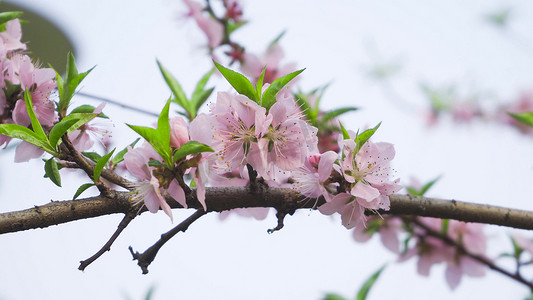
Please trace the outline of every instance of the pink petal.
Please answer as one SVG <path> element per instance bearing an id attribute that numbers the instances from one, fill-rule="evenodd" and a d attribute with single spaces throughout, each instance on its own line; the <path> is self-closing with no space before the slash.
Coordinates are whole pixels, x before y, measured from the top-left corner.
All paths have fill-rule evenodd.
<path id="1" fill-rule="evenodd" d="M 462 275 L 462 271 L 460 267 L 454 264 L 448 264 L 448 265 L 445 272 L 445 277 L 450 289 L 454 290 L 459 284 L 461 280 Z"/>
<path id="2" fill-rule="evenodd" d="M 168 194 L 175 200 L 185 208 L 188 208 L 186 201 L 186 197 L 184 192 L 183 190 L 176 180 L 174 178 L 170 184 L 167 190 Z"/>
<path id="3" fill-rule="evenodd" d="M 318 164 L 319 180 L 320 182 L 324 182 L 330 177 L 334 162 L 338 158 L 338 154 L 332 151 L 330 151 L 323 153 L 320 157 L 319 166 Z"/>
<path id="4" fill-rule="evenodd" d="M 45 151 L 36 146 L 32 144 L 22 141 L 17 147 L 15 151 L 15 156 L 14 161 L 17 163 L 22 162 L 26 162 L 32 159 L 41 157 L 44 152 Z"/>
<path id="5" fill-rule="evenodd" d="M 359 198 L 361 198 L 367 201 L 367 202 L 371 202 L 380 196 L 379 190 L 367 184 L 364 184 L 364 183 L 360 181 L 355 184 L 351 191 L 351 194 Z"/>

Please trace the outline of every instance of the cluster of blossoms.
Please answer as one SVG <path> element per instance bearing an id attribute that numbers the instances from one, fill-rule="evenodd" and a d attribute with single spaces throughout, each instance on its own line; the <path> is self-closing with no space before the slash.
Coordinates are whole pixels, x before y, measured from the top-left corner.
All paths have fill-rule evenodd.
<path id="1" fill-rule="evenodd" d="M 22 33 L 20 23 L 18 19 L 14 19 L 5 24 L 5 31 L 0 32 L 0 66 L 1 70 L 0 77 L 0 123 L 17 124 L 25 127 L 30 125 L 30 120 L 24 99 L 24 90 L 28 89 L 31 93 L 32 101 L 35 113 L 42 126 L 49 129 L 57 119 L 54 102 L 49 99 L 52 92 L 56 87 L 55 78 L 55 71 L 50 68 L 38 68 L 25 53 L 26 48 L 26 44 L 21 42 Z M 28 143 L 22 142 L 17 148 L 15 155 L 15 161 L 20 162 L 27 161 L 32 158 L 40 157 L 43 151 Z M 9 144 L 11 138 L 0 134 L 0 146 Z"/>
<path id="2" fill-rule="evenodd" d="M 26 44 L 21 42 L 22 33 L 19 19 L 14 19 L 5 23 L 5 31 L 0 32 L 0 66 L 1 70 L 0 77 L 0 124 L 14 124 L 29 127 L 31 122 L 24 99 L 24 91 L 29 90 L 34 111 L 39 123 L 48 132 L 59 119 L 53 99 L 53 92 L 58 88 L 55 80 L 56 72 L 50 68 L 40 68 L 25 52 L 27 48 Z M 101 140 L 103 145 L 109 144 L 109 130 L 96 125 L 85 124 L 70 134 L 71 140 L 78 151 L 85 151 L 93 147 L 94 139 Z M 31 159 L 42 157 L 44 150 L 23 140 L 17 147 L 15 154 L 15 162 L 25 162 Z M 0 146 L 6 146 L 11 142 L 11 137 L 0 135 Z M 104 104 L 92 111 L 98 114 L 103 110 Z M 93 139 L 88 133 L 94 134 Z"/>

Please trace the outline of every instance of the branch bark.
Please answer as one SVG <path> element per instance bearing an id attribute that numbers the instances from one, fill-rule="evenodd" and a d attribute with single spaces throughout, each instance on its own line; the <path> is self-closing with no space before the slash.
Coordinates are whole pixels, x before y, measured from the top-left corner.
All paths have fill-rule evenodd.
<path id="1" fill-rule="evenodd" d="M 24 210 L 0 214 L 0 234 L 47 227 L 73 221 L 118 213 L 126 214 L 132 206 L 128 192 L 113 192 L 107 197 L 99 196 L 76 200 L 56 201 L 43 205 Z M 461 221 L 485 223 L 522 229 L 533 230 L 533 212 L 488 205 L 470 203 L 453 200 L 445 200 L 407 195 L 390 195 L 391 207 L 390 211 L 377 211 L 381 214 L 410 215 L 453 219 Z M 211 187 L 206 189 L 206 201 L 208 212 L 218 212 L 236 208 L 257 207 L 270 207 L 278 209 L 289 207 L 296 209 L 311 209 L 324 203 L 324 199 L 320 198 L 317 202 L 304 198 L 291 189 L 269 188 L 259 192 L 252 191 L 247 187 Z M 187 199 L 188 208 L 202 209 L 193 192 Z M 184 208 L 175 201 L 169 198 L 167 200 L 172 208 Z"/>

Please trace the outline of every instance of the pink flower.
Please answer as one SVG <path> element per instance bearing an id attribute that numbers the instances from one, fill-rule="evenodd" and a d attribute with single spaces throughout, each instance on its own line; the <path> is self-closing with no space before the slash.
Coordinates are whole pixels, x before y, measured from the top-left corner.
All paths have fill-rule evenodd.
<path id="1" fill-rule="evenodd" d="M 155 151 L 149 143 L 145 142 L 140 148 L 130 149 L 124 156 L 124 162 L 128 171 L 136 177 L 141 180 L 134 188 L 132 200 L 136 203 L 144 201 L 144 204 L 150 212 L 155 213 L 161 208 L 172 220 L 172 212 L 170 207 L 164 198 L 165 192 L 168 194 L 184 207 L 187 208 L 186 198 L 184 192 L 175 179 L 171 181 L 167 188 L 162 187 L 158 178 L 153 174 L 154 167 L 149 166 L 148 163 L 151 159 L 162 161 L 162 158 Z"/>
<path id="2" fill-rule="evenodd" d="M 379 226 L 377 230 L 378 230 L 382 244 L 389 250 L 397 254 L 400 254 L 400 243 L 398 235 L 401 231 L 403 222 L 400 218 L 394 217 L 380 217 L 369 217 L 367 220 L 367 224 L 370 224 L 366 227 L 362 226 L 358 226 L 353 229 L 353 237 L 355 241 L 361 242 L 365 242 L 369 240 L 372 236 L 368 231 L 373 226 Z"/>
<path id="3" fill-rule="evenodd" d="M 266 118 L 266 110 L 253 101 L 244 96 L 220 92 L 217 97 L 217 101 L 211 109 L 211 113 L 212 117 L 203 117 L 210 122 L 211 128 L 207 133 L 211 132 L 212 136 L 213 142 L 208 144 L 212 145 L 217 157 L 214 166 L 219 173 L 230 172 L 238 168 L 242 168 L 249 162 L 256 170 L 265 164 L 258 148 L 258 141 L 261 137 L 261 132 L 263 128 L 269 124 Z M 192 121 L 191 127 L 201 126 L 204 127 L 207 125 Z"/>
<path id="4" fill-rule="evenodd" d="M 5 31 L 0 32 L 0 49 L 4 51 L 22 50 L 26 50 L 26 44 L 20 41 L 22 34 L 21 27 L 19 19 L 15 19 L 7 22 L 5 26 Z"/>
<path id="5" fill-rule="evenodd" d="M 38 120 L 44 126 L 52 126 L 56 119 L 54 103 L 49 98 L 52 91 L 57 86 L 54 79 L 55 77 L 55 73 L 52 69 L 48 68 L 43 69 L 35 68 L 31 62 L 29 57 L 24 56 L 21 62 L 19 72 L 21 87 L 22 90 L 28 89 L 31 92 L 33 107 Z M 24 99 L 21 99 L 16 102 L 12 117 L 15 123 L 19 125 L 26 126 L 30 125 L 30 119 L 28 115 Z"/>
<path id="6" fill-rule="evenodd" d="M 526 251 L 533 257 L 533 242 L 532 240 L 521 235 L 516 233 L 515 232 L 512 236 L 513 239 L 516 244 L 522 249 Z"/>
<path id="7" fill-rule="evenodd" d="M 267 129 L 262 131 L 263 138 L 260 142 L 260 149 L 264 157 L 263 162 L 272 163 L 284 171 L 293 170 L 302 166 L 310 150 L 316 149 L 316 129 L 303 120 L 301 112 L 292 98 L 289 99 L 278 100 L 270 109 L 266 120 L 271 120 L 270 125 Z"/>
<path id="8" fill-rule="evenodd" d="M 266 65 L 266 69 L 264 79 L 264 83 L 272 83 L 275 79 L 296 71 L 296 64 L 288 64 L 280 67 L 280 62 L 284 55 L 282 49 L 278 43 L 273 43 L 267 50 L 264 56 L 260 58 L 254 54 L 246 53 L 243 56 L 243 61 L 241 67 L 243 73 L 252 78 L 255 82 L 259 78 L 262 71 Z"/>
<path id="9" fill-rule="evenodd" d="M 192 17 L 200 28 L 207 36 L 209 46 L 211 49 L 215 48 L 221 44 L 223 39 L 224 32 L 224 28 L 222 24 L 216 20 L 209 16 L 204 14 L 202 5 L 198 3 L 191 0 L 183 0 L 190 10 L 188 15 Z"/>
<path id="10" fill-rule="evenodd" d="M 416 255 L 419 255 L 418 266 L 418 273 L 424 276 L 428 276 L 432 265 L 439 263 L 445 262 L 447 266 L 445 273 L 446 281 L 451 289 L 455 289 L 461 281 L 463 274 L 473 277 L 483 276 L 485 273 L 485 266 L 449 245 L 442 240 L 431 236 L 426 235 L 424 230 L 420 228 L 415 228 L 415 232 L 418 234 L 415 248 L 410 249 L 401 257 L 400 261 L 404 261 Z M 482 232 L 483 224 L 469 223 L 459 222 L 461 221 L 449 220 L 447 234 L 452 239 L 464 247 L 469 253 L 484 256 L 486 249 L 486 238 Z M 431 218 L 419 218 L 425 225 L 437 232 L 442 231 L 442 220 Z"/>
<path id="11" fill-rule="evenodd" d="M 336 185 L 332 183 L 327 183 L 333 169 L 334 162 L 338 159 L 338 154 L 332 151 L 321 154 L 311 154 L 306 160 L 303 166 L 294 171 L 293 170 L 294 187 L 299 193 L 309 198 L 316 198 L 323 196 L 327 202 L 331 201 L 331 193 L 335 192 Z"/>

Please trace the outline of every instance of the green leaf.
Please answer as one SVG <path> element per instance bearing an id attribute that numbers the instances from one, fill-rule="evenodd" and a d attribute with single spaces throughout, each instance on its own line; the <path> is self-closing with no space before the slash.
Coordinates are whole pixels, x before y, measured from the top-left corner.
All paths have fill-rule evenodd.
<path id="1" fill-rule="evenodd" d="M 32 129 L 36 134 L 42 141 L 47 142 L 48 140 L 46 135 L 40 123 L 37 118 L 33 109 L 33 105 L 30 91 L 26 89 L 24 92 L 24 97 L 27 110 L 29 116 L 31 120 Z"/>
<path id="2" fill-rule="evenodd" d="M 263 95 L 261 102 L 261 106 L 265 107 L 268 111 L 271 106 L 276 102 L 276 96 L 278 92 L 294 78 L 306 69 L 302 69 L 297 71 L 293 72 L 281 77 L 274 80 L 270 86 L 266 89 Z"/>
<path id="3" fill-rule="evenodd" d="M 533 112 L 525 112 L 520 114 L 508 113 L 508 114 L 518 121 L 523 123 L 531 127 L 533 127 Z"/>
<path id="4" fill-rule="evenodd" d="M 446 236 L 448 231 L 449 225 L 449 219 L 442 219 L 443 223 L 442 221 L 441 235 Z"/>
<path id="5" fill-rule="evenodd" d="M 346 139 L 350 139 L 350 136 L 346 129 L 344 127 L 341 122 L 339 122 L 340 128 L 341 126 L 341 131 L 343 135 L 343 139 L 346 140 Z"/>
<path id="6" fill-rule="evenodd" d="M 338 294 L 333 293 L 329 293 L 324 296 L 323 300 L 346 300 L 346 298 Z"/>
<path id="7" fill-rule="evenodd" d="M 71 114 L 76 113 L 93 113 L 96 108 L 94 106 L 88 105 L 82 105 L 76 108 L 71 111 Z M 109 119 L 109 117 L 103 113 L 101 113 L 96 116 L 96 117 L 105 118 L 105 119 Z"/>
<path id="8" fill-rule="evenodd" d="M 255 87 L 256 93 L 256 95 L 257 99 L 261 99 L 262 94 L 262 90 L 264 78 L 266 70 L 266 66 L 264 66 L 264 67 L 257 82 Z"/>
<path id="9" fill-rule="evenodd" d="M 356 107 L 343 107 L 345 108 L 341 108 L 330 111 L 324 114 L 324 115 L 322 118 L 322 122 L 327 122 L 332 119 L 337 117 L 347 112 L 358 110 L 358 108 Z"/>
<path id="10" fill-rule="evenodd" d="M 194 154 L 202 152 L 215 152 L 212 148 L 207 145 L 194 141 L 189 141 L 181 146 L 180 148 L 176 150 L 173 157 L 175 162 L 182 158 L 188 156 L 186 155 Z"/>
<path id="11" fill-rule="evenodd" d="M 195 116 L 191 115 L 190 120 L 194 119 L 195 118 L 198 111 L 201 106 L 208 98 L 212 93 L 214 90 L 214 88 L 210 88 L 210 89 L 202 91 L 198 96 L 198 98 L 194 103 L 195 107 L 194 105 L 194 115 Z"/>
<path id="12" fill-rule="evenodd" d="M 66 75 L 64 79 L 57 80 L 61 77 L 56 73 L 56 79 L 58 84 L 58 88 L 60 100 L 58 106 L 58 111 L 61 113 L 65 113 L 70 103 L 70 101 L 74 94 L 76 89 L 83 80 L 95 67 L 94 67 L 83 73 L 78 73 L 75 62 L 75 58 L 70 51 L 67 55 Z"/>
<path id="13" fill-rule="evenodd" d="M 377 130 L 381 124 L 381 122 L 373 128 L 368 129 L 359 134 L 357 134 L 355 140 L 356 144 L 356 148 L 354 150 L 354 155 L 358 153 L 358 152 L 363 146 L 374 134 Z"/>
<path id="14" fill-rule="evenodd" d="M 286 30 L 283 30 L 275 39 L 271 41 L 268 47 L 269 48 L 273 46 L 278 43 L 281 39 L 286 33 Z"/>
<path id="15" fill-rule="evenodd" d="M 93 183 L 86 183 L 88 184 L 84 184 L 79 187 L 74 195 L 72 200 L 74 200 L 81 195 L 84 191 L 93 186 L 95 186 L 95 184 Z"/>
<path id="16" fill-rule="evenodd" d="M 205 91 L 205 87 L 207 83 L 214 71 L 213 67 L 209 72 L 204 75 L 197 84 L 190 101 L 194 109 L 191 113 L 190 120 L 194 119 L 200 106 L 203 104 L 210 95 L 214 89 L 214 88 L 209 89 Z"/>
<path id="17" fill-rule="evenodd" d="M 423 196 L 437 181 L 442 177 L 440 176 L 438 176 L 438 177 L 424 185 L 420 190 L 419 192 L 419 196 Z"/>
<path id="18" fill-rule="evenodd" d="M 112 160 L 113 165 L 117 165 L 118 164 L 124 160 L 124 156 L 127 152 L 128 151 L 128 147 L 126 147 L 118 153 L 117 154 Z M 138 138 L 128 145 L 133 148 L 140 139 L 141 138 Z"/>
<path id="19" fill-rule="evenodd" d="M 46 161 L 46 162 L 44 166 L 45 173 L 48 178 L 56 185 L 61 188 L 61 180 L 59 172 L 57 163 L 54 159 L 53 157 Z"/>
<path id="20" fill-rule="evenodd" d="M 373 274 L 371 276 L 361 287 L 356 297 L 357 300 L 365 300 L 371 288 L 374 284 L 384 269 L 385 269 L 386 265 L 383 265 L 380 269 Z"/>
<path id="21" fill-rule="evenodd" d="M 153 159 L 151 159 L 148 163 L 149 166 L 154 167 L 164 167 L 165 165 L 161 162 L 157 160 Z"/>
<path id="22" fill-rule="evenodd" d="M 219 64 L 213 60 L 216 67 L 220 72 L 226 79 L 235 89 L 239 93 L 243 95 L 256 102 L 259 102 L 260 99 L 256 96 L 256 91 L 254 87 L 250 81 L 243 75 L 232 70 L 226 68 Z"/>
<path id="23" fill-rule="evenodd" d="M 183 108 L 190 114 L 191 110 L 188 100 L 181 86 L 174 76 L 168 72 L 158 60 L 156 60 L 158 66 L 162 75 L 163 75 L 165 81 L 171 90 L 174 96 L 175 102 Z"/>
<path id="24" fill-rule="evenodd" d="M 83 152 L 81 153 L 95 163 L 99 161 L 102 157 L 101 155 L 95 152 Z"/>
<path id="25" fill-rule="evenodd" d="M 0 134 L 8 136 L 14 138 L 20 139 L 27 142 L 32 144 L 42 149 L 47 149 L 48 147 L 47 141 L 43 141 L 40 136 L 39 136 L 34 132 L 29 129 L 29 128 L 15 124 L 0 124 Z"/>
<path id="26" fill-rule="evenodd" d="M 68 120 L 63 120 L 60 122 L 54 125 L 54 126 L 51 130 L 49 136 L 49 141 L 51 146 L 56 150 L 60 139 L 63 134 L 67 132 L 68 129 L 78 121 L 77 119 L 70 119 Z"/>
<path id="27" fill-rule="evenodd" d="M 9 12 L 4 12 L 0 13 L 0 24 L 3 24 L 14 19 L 19 18 L 22 16 L 23 12 L 19 11 L 13 11 Z"/>
<path id="28" fill-rule="evenodd" d="M 148 127 L 125 124 L 128 126 L 140 135 L 147 141 L 149 142 L 157 153 L 160 154 L 163 159 L 166 163 L 169 168 L 173 168 L 172 157 L 171 153 L 170 140 L 170 126 L 168 116 L 170 100 L 168 100 L 159 117 L 158 122 L 158 128 L 156 129 Z"/>
<path id="29" fill-rule="evenodd" d="M 62 119 L 65 120 L 76 119 L 77 121 L 72 126 L 68 128 L 67 133 L 68 134 L 72 133 L 74 131 L 93 119 L 98 116 L 96 114 L 88 113 L 72 113 Z"/>
<path id="30" fill-rule="evenodd" d="M 93 178 L 95 182 L 99 180 L 100 175 L 104 167 L 109 160 L 113 154 L 116 148 L 110 152 L 102 157 L 101 158 L 96 164 L 94 168 Z"/>
<path id="31" fill-rule="evenodd" d="M 312 125 L 316 127 L 316 117 L 317 117 L 313 110 L 310 109 L 310 106 L 307 95 L 306 96 L 303 92 L 299 91 L 299 92 L 294 94 L 294 97 L 297 104 L 300 108 L 301 110 L 304 114 L 306 118 L 311 124 Z"/>

